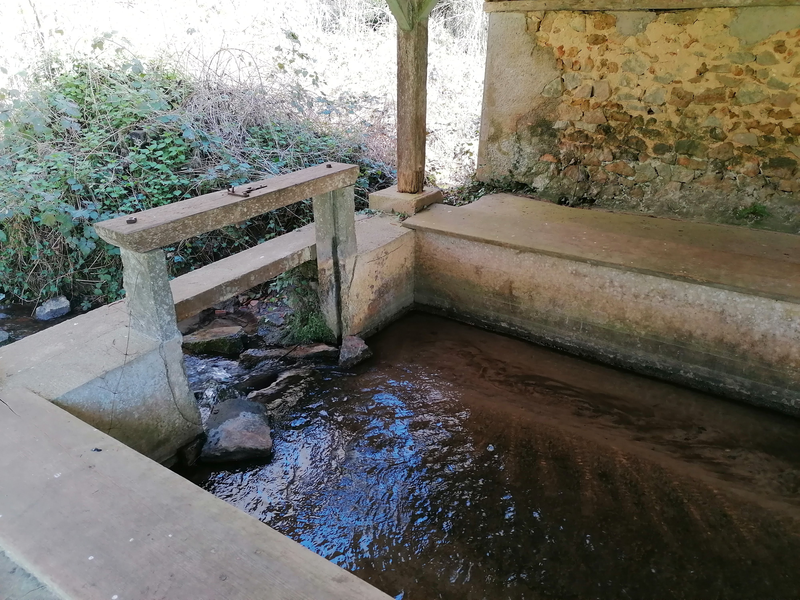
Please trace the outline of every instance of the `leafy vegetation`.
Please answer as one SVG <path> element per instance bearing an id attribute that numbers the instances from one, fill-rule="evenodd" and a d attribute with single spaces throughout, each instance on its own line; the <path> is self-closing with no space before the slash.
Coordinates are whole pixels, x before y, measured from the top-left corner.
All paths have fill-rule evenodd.
<path id="1" fill-rule="evenodd" d="M 735 218 L 741 220 L 745 220 L 749 222 L 756 222 L 768 217 L 770 213 L 766 205 L 756 202 L 750 203 L 750 205 L 737 209 L 734 214 Z"/>
<path id="2" fill-rule="evenodd" d="M 317 277 L 315 265 L 306 263 L 281 275 L 274 280 L 270 286 L 270 292 L 285 295 L 292 310 L 286 324 L 287 334 L 283 342 L 289 345 L 322 342 L 333 344 L 337 341 L 333 333 L 326 324 L 320 309 L 319 299 L 317 293 Z"/>
<path id="3" fill-rule="evenodd" d="M 146 65 L 135 59 L 106 63 L 82 59 L 67 67 L 53 65 L 19 81 L 18 89 L 0 89 L 0 117 L 3 127 L 0 139 L 0 292 L 18 301 L 33 302 L 61 293 L 83 298 L 85 307 L 118 299 L 122 293 L 119 251 L 98 238 L 92 226 L 95 222 L 181 200 L 214 190 L 333 160 L 360 164 L 362 173 L 357 183 L 357 201 L 364 207 L 367 192 L 392 180 L 392 168 L 369 158 L 363 141 L 356 133 L 313 119 L 303 107 L 303 88 L 287 86 L 287 96 L 275 100 L 262 89 L 240 85 L 230 86 L 198 80 L 159 64 Z M 242 224 L 195 238 L 166 249 L 173 274 L 178 274 L 310 222 L 311 204 L 303 202 Z"/>

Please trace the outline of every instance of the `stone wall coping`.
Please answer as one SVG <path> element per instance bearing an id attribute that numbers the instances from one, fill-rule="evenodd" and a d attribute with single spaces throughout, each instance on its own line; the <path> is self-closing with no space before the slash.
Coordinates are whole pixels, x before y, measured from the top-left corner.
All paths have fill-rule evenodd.
<path id="1" fill-rule="evenodd" d="M 319 165 L 269 179 L 242 185 L 231 190 L 223 190 L 125 216 L 97 223 L 95 229 L 100 237 L 111 244 L 136 252 L 148 252 L 223 227 L 239 223 L 292 203 L 354 185 L 359 173 L 358 166 L 333 162 Z"/>
<path id="2" fill-rule="evenodd" d="M 779 7 L 800 6 L 800 2 L 796 0 L 634 0 L 487 0 L 484 4 L 484 11 L 488 13 L 499 12 L 566 11 L 631 11 L 654 10 L 675 10 L 717 8 L 732 8 L 778 6 Z"/>
<path id="3" fill-rule="evenodd" d="M 520 250 L 728 290 L 800 305 L 800 236 L 724 225 L 700 223 L 632 214 L 573 208 L 509 194 L 493 194 L 461 208 L 437 205 L 404 221 L 403 225 L 415 230 L 428 231 Z"/>

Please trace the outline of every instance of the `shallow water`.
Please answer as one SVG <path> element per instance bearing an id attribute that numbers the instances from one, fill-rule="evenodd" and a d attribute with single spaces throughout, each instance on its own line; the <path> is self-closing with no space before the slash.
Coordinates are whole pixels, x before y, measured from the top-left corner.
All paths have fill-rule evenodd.
<path id="1" fill-rule="evenodd" d="M 10 336 L 8 343 L 13 342 L 53 326 L 74 317 L 74 312 L 69 315 L 48 321 L 42 321 L 36 320 L 33 316 L 33 307 L 11 304 L 4 304 L 0 303 L 0 330 L 6 331 Z"/>
<path id="2" fill-rule="evenodd" d="M 800 591 L 800 428 L 797 421 L 554 353 L 530 344 L 427 315 L 413 314 L 369 341 L 376 357 L 353 373 L 324 372 L 308 385 L 304 399 L 274 426 L 275 456 L 270 464 L 229 470 L 197 470 L 189 476 L 206 489 L 399 599 L 403 600 L 537 598 L 798 598 Z M 234 364 L 194 360 L 189 366 L 195 389 L 225 393 L 225 371 Z"/>

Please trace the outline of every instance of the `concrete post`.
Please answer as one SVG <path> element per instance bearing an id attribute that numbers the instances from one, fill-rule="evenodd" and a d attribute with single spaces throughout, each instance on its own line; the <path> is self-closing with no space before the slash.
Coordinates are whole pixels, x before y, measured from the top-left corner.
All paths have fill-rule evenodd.
<path id="1" fill-rule="evenodd" d="M 165 253 L 161 250 L 140 253 L 120 248 L 123 265 L 123 283 L 126 294 L 126 299 L 132 329 L 144 335 L 163 342 L 172 340 L 179 336 L 173 299 L 167 271 Z"/>
<path id="2" fill-rule="evenodd" d="M 350 334 L 350 320 L 347 298 L 353 275 L 357 251 L 355 224 L 354 186 L 351 186 L 313 197 L 313 205 L 316 233 L 316 246 L 321 310 L 328 326 L 338 339 Z"/>

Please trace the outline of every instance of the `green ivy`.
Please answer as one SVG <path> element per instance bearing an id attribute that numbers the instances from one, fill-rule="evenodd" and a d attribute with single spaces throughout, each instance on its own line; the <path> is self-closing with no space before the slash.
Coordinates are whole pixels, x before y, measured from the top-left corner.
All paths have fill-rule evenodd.
<path id="1" fill-rule="evenodd" d="M 24 302 L 35 302 L 60 293 L 83 300 L 85 308 L 118 299 L 122 293 L 119 251 L 98 238 L 92 225 L 96 222 L 166 204 L 218 189 L 333 160 L 356 163 L 362 167 L 357 189 L 359 207 L 365 207 L 367 191 L 392 180 L 392 170 L 366 158 L 366 148 L 350 142 L 346 134 L 295 115 L 250 127 L 242 137 L 225 141 L 212 134 L 203 115 L 189 113 L 185 107 L 195 88 L 191 78 L 170 69 L 133 60 L 112 65 L 81 61 L 54 73 L 52 69 L 21 78 L 19 89 L 0 89 L 0 294 Z M 181 274 L 312 221 L 310 202 L 306 201 L 243 223 L 185 241 L 166 249 L 173 275 Z M 263 156 L 275 157 L 265 166 Z"/>

